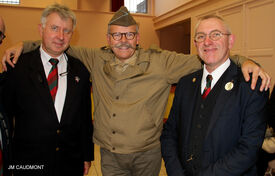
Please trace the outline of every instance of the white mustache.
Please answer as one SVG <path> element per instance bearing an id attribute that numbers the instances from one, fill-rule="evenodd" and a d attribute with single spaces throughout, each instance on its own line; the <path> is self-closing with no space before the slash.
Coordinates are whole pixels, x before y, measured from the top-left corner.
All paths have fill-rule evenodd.
<path id="1" fill-rule="evenodd" d="M 128 43 L 122 43 L 124 42 L 120 43 L 119 43 L 115 45 L 113 45 L 113 47 L 121 49 L 121 48 L 125 48 L 130 49 L 128 48 L 136 49 L 133 47 Z"/>

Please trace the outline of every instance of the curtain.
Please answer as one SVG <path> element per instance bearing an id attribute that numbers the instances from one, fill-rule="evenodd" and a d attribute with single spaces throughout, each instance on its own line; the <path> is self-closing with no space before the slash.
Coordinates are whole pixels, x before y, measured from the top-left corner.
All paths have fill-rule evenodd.
<path id="1" fill-rule="evenodd" d="M 112 8 L 111 6 L 112 10 L 111 8 L 112 12 L 117 12 L 115 11 L 119 10 L 120 7 L 124 5 L 124 0 L 112 0 L 111 4 Z"/>

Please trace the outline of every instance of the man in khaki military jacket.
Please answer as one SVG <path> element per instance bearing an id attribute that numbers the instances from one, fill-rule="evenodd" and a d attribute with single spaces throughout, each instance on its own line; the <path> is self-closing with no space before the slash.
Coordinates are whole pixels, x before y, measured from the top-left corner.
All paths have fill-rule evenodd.
<path id="1" fill-rule="evenodd" d="M 201 63 L 197 56 L 193 56 L 157 49 L 151 49 L 145 50 L 138 47 L 139 41 L 138 25 L 125 7 L 123 7 L 113 16 L 108 25 L 108 41 L 109 47 L 104 47 L 100 49 L 78 48 L 72 47 L 68 50 L 68 54 L 75 56 L 81 60 L 90 72 L 93 86 L 93 94 L 95 111 L 94 114 L 94 142 L 100 146 L 102 172 L 104 176 L 115 176 L 119 175 L 136 176 L 158 176 L 161 166 L 160 136 L 162 130 L 164 113 L 171 85 L 177 82 L 182 76 L 195 71 L 201 68 Z M 244 73 L 247 79 L 249 79 L 248 70 L 256 70 L 254 74 L 252 87 L 255 88 L 255 83 L 259 73 L 263 80 L 262 90 L 269 87 L 270 78 L 264 71 L 251 61 L 243 58 L 235 57 L 234 61 L 238 64 L 243 63 Z M 24 42 L 24 52 L 32 50 L 38 46 L 39 42 Z M 14 63 L 22 49 L 22 43 L 19 43 L 21 49 L 14 50 L 15 47 L 10 49 L 5 53 L 13 52 L 15 57 Z M 5 65 L 6 58 L 1 62 Z"/>

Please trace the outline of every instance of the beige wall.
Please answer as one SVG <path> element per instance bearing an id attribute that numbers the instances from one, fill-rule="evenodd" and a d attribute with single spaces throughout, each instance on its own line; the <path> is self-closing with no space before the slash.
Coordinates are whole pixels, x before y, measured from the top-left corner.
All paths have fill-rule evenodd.
<path id="1" fill-rule="evenodd" d="M 169 12 L 170 11 L 174 10 L 174 9 L 179 7 L 194 0 L 155 0 L 155 16 L 159 16 Z"/>
<path id="2" fill-rule="evenodd" d="M 78 9 L 85 10 L 89 10 L 105 12 L 110 12 L 111 6 L 111 1 L 109 0 L 79 0 L 78 3 Z"/>
<path id="3" fill-rule="evenodd" d="M 40 38 L 38 31 L 38 25 L 40 21 L 40 16 L 43 9 L 41 8 L 30 8 L 14 6 L 8 6 L 0 5 L 0 15 L 4 18 L 6 25 L 6 38 L 0 48 L 0 57 L 2 57 L 4 51 L 7 47 L 12 45 L 20 41 L 25 40 L 36 40 Z M 73 36 L 71 43 L 73 45 L 78 45 L 88 47 L 100 47 L 106 45 L 106 38 L 107 24 L 113 15 L 113 13 L 109 12 L 101 12 L 77 10 L 75 12 L 78 20 L 76 29 Z M 143 48 L 148 48 L 152 44 L 159 44 L 158 38 L 154 28 L 152 20 L 153 16 L 139 15 L 133 15 L 136 20 L 140 25 L 141 42 L 140 43 Z"/>
<path id="4" fill-rule="evenodd" d="M 38 7 L 43 8 L 50 4 L 57 3 L 64 4 L 71 8 L 72 9 L 77 9 L 78 1 L 83 1 L 81 0 L 20 0 L 20 6 L 23 7 Z"/>
<path id="5" fill-rule="evenodd" d="M 154 20 L 154 25 L 156 30 L 161 29 L 189 18 L 191 18 L 191 37 L 194 36 L 194 27 L 199 17 L 209 14 L 217 14 L 224 17 L 231 27 L 234 34 L 236 34 L 236 42 L 232 51 L 232 53 L 240 54 L 252 58 L 261 64 L 266 71 L 273 77 L 272 84 L 273 86 L 275 75 L 275 34 L 274 36 L 275 28 L 275 0 L 222 0 L 224 1 L 216 0 L 193 0 L 181 6 L 176 6 L 178 0 L 169 0 L 169 3 L 175 5 L 173 10 L 158 16 Z M 196 53 L 196 50 L 191 39 L 191 53 Z M 156 7 L 158 3 L 160 1 L 155 1 Z"/>
<path id="6" fill-rule="evenodd" d="M 85 10 L 89 10 L 105 12 L 110 12 L 111 2 L 110 0 L 20 0 L 20 6 L 23 7 L 32 7 L 45 8 L 47 5 L 55 3 L 65 4 L 66 5 L 72 9 L 78 10 L 76 9 Z M 19 6 L 17 5 L 12 5 L 15 6 Z"/>

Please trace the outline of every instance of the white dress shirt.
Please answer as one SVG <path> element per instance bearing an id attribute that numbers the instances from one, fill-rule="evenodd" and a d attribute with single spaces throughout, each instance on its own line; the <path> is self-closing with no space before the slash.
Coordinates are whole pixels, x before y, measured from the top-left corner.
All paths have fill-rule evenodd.
<path id="1" fill-rule="evenodd" d="M 58 70 L 58 86 L 57 93 L 55 99 L 55 104 L 54 104 L 58 119 L 59 123 L 60 122 L 64 105 L 65 101 L 66 94 L 67 88 L 67 74 L 62 74 L 63 73 L 67 73 L 67 65 L 68 65 L 67 61 L 68 59 L 64 52 L 63 54 L 55 58 L 59 60 L 59 63 L 57 64 Z M 42 44 L 40 48 L 41 58 L 46 76 L 46 79 L 52 67 L 51 63 L 49 61 L 52 57 L 45 52 L 42 47 Z"/>
<path id="2" fill-rule="evenodd" d="M 211 89 L 213 88 L 219 79 L 226 70 L 230 65 L 231 62 L 229 58 L 223 63 L 223 64 L 218 67 L 211 73 L 208 72 L 206 68 L 205 64 L 204 64 L 202 80 L 201 81 L 201 94 L 203 94 L 204 89 L 206 86 L 206 78 L 208 74 L 212 75 L 212 79 L 213 77 L 211 84 Z"/>

